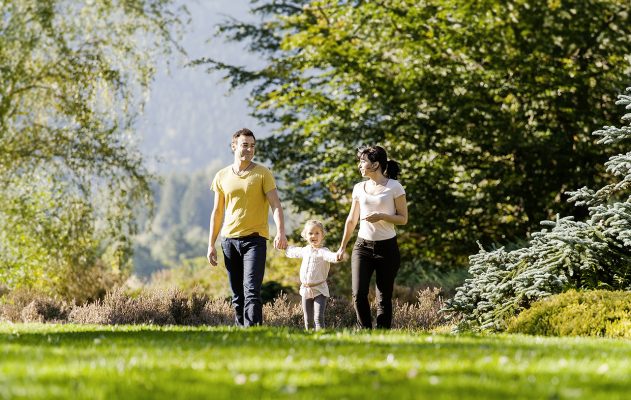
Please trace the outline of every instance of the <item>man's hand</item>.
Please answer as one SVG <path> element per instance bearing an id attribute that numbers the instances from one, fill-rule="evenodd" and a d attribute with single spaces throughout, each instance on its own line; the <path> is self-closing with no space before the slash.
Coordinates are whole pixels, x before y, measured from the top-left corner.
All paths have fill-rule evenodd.
<path id="1" fill-rule="evenodd" d="M 283 234 L 277 234 L 274 239 L 274 248 L 280 250 L 286 250 L 288 245 L 288 243 L 285 235 Z"/>
<path id="2" fill-rule="evenodd" d="M 216 266 L 218 265 L 217 260 L 217 252 L 214 246 L 209 246 L 207 256 L 207 258 L 209 262 L 212 266 Z"/>

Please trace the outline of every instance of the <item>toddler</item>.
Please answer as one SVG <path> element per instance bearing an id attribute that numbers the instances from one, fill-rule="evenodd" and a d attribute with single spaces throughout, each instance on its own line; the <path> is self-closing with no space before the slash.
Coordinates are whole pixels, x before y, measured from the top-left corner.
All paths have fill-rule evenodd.
<path id="1" fill-rule="evenodd" d="M 304 316 L 305 328 L 319 330 L 325 327 L 324 319 L 326 303 L 329 293 L 327 282 L 327 278 L 331 262 L 338 263 L 337 254 L 322 246 L 325 234 L 323 224 L 316 220 L 308 220 L 305 225 L 301 235 L 309 244 L 304 247 L 288 246 L 285 255 L 290 258 L 302 258 L 300 273 L 301 286 L 300 291 Z"/>

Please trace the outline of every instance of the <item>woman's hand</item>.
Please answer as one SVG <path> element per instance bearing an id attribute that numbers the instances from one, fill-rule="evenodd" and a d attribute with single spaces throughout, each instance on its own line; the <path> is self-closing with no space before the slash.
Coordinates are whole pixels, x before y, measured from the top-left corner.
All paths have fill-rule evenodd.
<path id="1" fill-rule="evenodd" d="M 362 219 L 372 223 L 377 222 L 384 219 L 384 215 L 382 213 L 376 212 L 372 212 L 368 214 L 363 218 Z"/>
<path id="2" fill-rule="evenodd" d="M 347 259 L 348 257 L 345 252 L 345 248 L 344 247 L 340 247 L 337 252 L 336 255 L 336 257 L 337 261 L 341 261 Z"/>

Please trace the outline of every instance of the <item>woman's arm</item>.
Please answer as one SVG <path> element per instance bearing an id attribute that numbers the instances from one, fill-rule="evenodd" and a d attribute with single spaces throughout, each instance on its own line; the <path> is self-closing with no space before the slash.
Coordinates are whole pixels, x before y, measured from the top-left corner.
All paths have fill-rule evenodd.
<path id="1" fill-rule="evenodd" d="M 395 209 L 395 215 L 389 215 L 384 213 L 374 212 L 368 214 L 364 219 L 369 222 L 373 223 L 381 220 L 392 223 L 396 225 L 403 225 L 407 224 L 408 219 L 408 215 L 407 204 L 405 195 L 402 195 L 394 199 Z"/>
<path id="2" fill-rule="evenodd" d="M 342 240 L 339 248 L 337 252 L 337 261 L 342 260 L 345 252 L 346 247 L 356 227 L 359 220 L 360 211 L 359 206 L 359 202 L 357 199 L 353 199 L 350 211 L 345 223 L 345 225 Z"/>

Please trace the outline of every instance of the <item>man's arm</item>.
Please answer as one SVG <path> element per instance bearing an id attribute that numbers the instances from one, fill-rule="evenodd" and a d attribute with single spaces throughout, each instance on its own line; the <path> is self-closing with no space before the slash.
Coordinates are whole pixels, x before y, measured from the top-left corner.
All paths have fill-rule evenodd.
<path id="1" fill-rule="evenodd" d="M 208 249 L 207 256 L 209 263 L 213 266 L 217 266 L 217 254 L 215 246 L 216 241 L 220 232 L 223 220 L 225 208 L 225 198 L 222 193 L 215 192 L 214 203 L 210 218 L 210 228 Z"/>
<path id="2" fill-rule="evenodd" d="M 266 193 L 266 196 L 272 210 L 273 216 L 277 231 L 274 241 L 274 248 L 281 250 L 285 250 L 287 247 L 287 241 L 285 232 L 284 221 L 284 216 L 281 203 L 279 198 L 277 189 L 273 189 Z"/>

